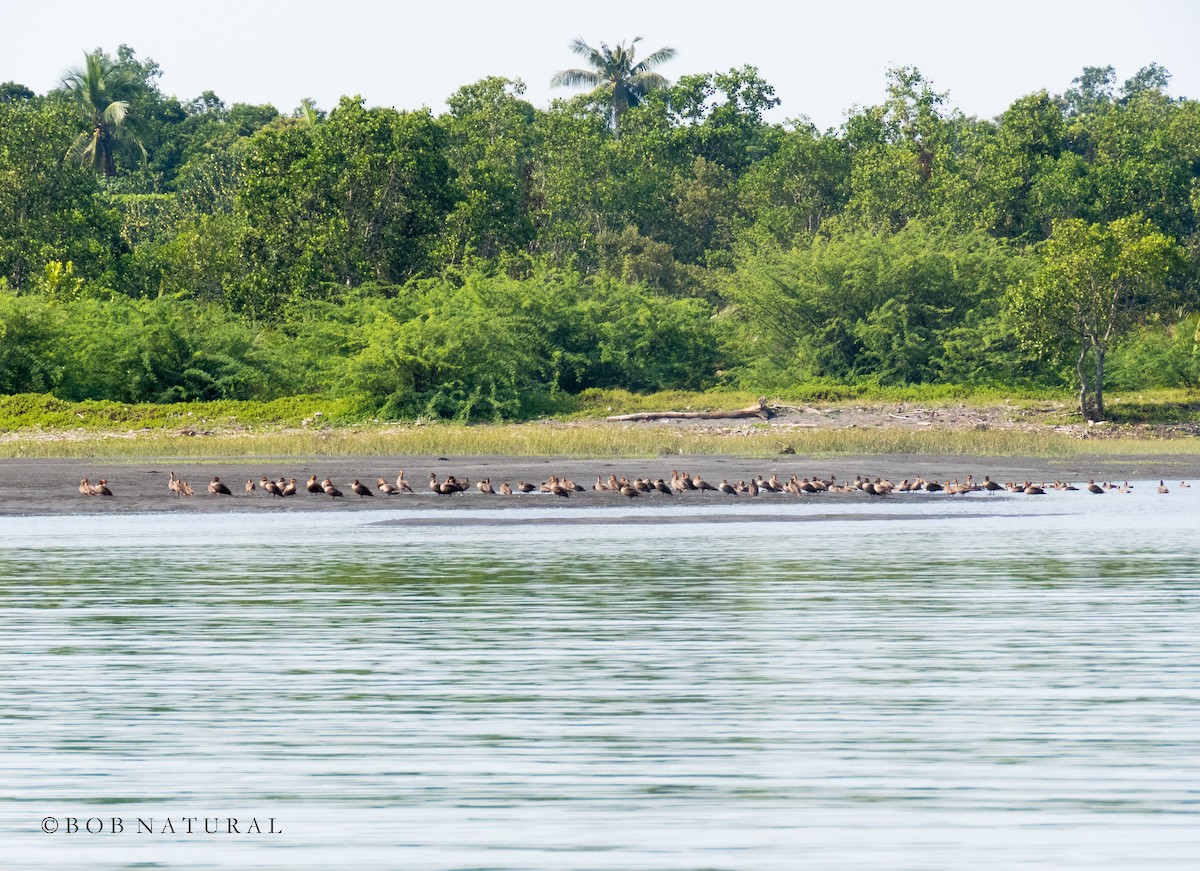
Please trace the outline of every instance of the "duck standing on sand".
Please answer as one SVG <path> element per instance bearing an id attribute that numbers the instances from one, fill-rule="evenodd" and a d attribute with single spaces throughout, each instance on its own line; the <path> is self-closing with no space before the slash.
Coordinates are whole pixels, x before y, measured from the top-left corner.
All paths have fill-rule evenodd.
<path id="1" fill-rule="evenodd" d="M 253 495 L 256 489 L 256 485 L 252 479 L 248 479 L 245 485 L 244 484 L 244 489 L 247 495 Z"/>
<path id="2" fill-rule="evenodd" d="M 208 486 L 208 493 L 211 495 L 232 495 L 230 489 L 218 479 L 220 478 L 215 476 L 214 477 Z"/>
<path id="3" fill-rule="evenodd" d="M 306 483 L 306 490 L 311 493 L 318 494 L 323 492 L 322 484 L 318 483 L 316 475 L 312 474 Z"/>
<path id="4" fill-rule="evenodd" d="M 322 482 L 322 489 L 324 493 L 328 495 L 333 499 L 343 497 L 343 493 L 336 487 L 327 476 Z"/>
<path id="5" fill-rule="evenodd" d="M 398 489 L 387 481 L 382 477 L 377 477 L 377 486 L 380 491 L 386 495 L 394 495 L 400 492 Z"/>
<path id="6" fill-rule="evenodd" d="M 370 488 L 363 484 L 358 479 L 354 479 L 351 486 L 352 491 L 361 497 L 374 497 L 374 495 Z"/>

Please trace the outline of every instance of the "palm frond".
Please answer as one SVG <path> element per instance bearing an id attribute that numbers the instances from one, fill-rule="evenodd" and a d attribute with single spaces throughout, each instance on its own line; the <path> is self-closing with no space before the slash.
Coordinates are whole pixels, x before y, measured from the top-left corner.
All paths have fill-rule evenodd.
<path id="1" fill-rule="evenodd" d="M 580 87 L 595 86 L 601 83 L 602 79 L 595 72 L 581 69 L 568 69 L 557 73 L 551 78 L 551 87 Z"/>
<path id="2" fill-rule="evenodd" d="M 120 126 L 125 122 L 129 106 L 128 102 L 114 100 L 105 108 L 101 114 L 103 119 L 106 124 L 114 126 Z"/>
<path id="3" fill-rule="evenodd" d="M 658 73 L 646 72 L 630 77 L 629 82 L 630 89 L 636 92 L 640 96 L 655 90 L 659 90 L 668 86 L 668 80 Z"/>
<path id="4" fill-rule="evenodd" d="M 572 52 L 586 59 L 591 66 L 596 67 L 603 66 L 603 59 L 607 51 L 607 46 L 601 42 L 601 49 L 597 49 L 589 45 L 581 38 L 577 37 L 570 43 L 569 47 Z"/>
<path id="5" fill-rule="evenodd" d="M 674 58 L 677 53 L 676 49 L 669 47 L 664 47 L 647 56 L 633 68 L 633 73 L 639 73 L 648 71 Z"/>

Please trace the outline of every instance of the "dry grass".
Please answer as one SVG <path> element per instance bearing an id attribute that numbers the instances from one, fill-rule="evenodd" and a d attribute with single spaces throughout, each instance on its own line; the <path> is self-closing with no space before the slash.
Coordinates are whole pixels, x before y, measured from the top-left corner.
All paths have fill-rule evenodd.
<path id="1" fill-rule="evenodd" d="M 590 458 L 689 455 L 719 455 L 767 457 L 791 453 L 810 456 L 875 455 L 910 453 L 955 456 L 1016 456 L 1049 458 L 1081 456 L 1200 454 L 1200 439 L 1080 438 L 1063 433 L 1010 430 L 904 430 L 887 428 L 786 430 L 759 425 L 723 430 L 654 425 L 623 425 L 599 423 L 536 423 L 488 426 L 432 425 L 400 427 L 360 427 L 191 436 L 153 432 L 98 434 L 89 431 L 50 434 L 10 433 L 0 439 L 0 456 L 14 458 L 57 457 L 158 457 L 209 458 L 372 455 L 543 456 Z"/>

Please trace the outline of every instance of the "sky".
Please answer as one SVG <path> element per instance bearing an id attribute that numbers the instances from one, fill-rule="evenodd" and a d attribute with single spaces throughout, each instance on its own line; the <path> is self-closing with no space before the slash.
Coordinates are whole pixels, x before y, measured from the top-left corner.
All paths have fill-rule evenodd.
<path id="1" fill-rule="evenodd" d="M 1152 61 L 1172 72 L 1170 94 L 1200 99 L 1200 3 L 1195 0 L 1012 0 L 996 3 L 855 0 L 838 3 L 686 0 L 612 0 L 603 4 L 461 0 L 407 2 L 268 0 L 145 3 L 110 0 L 101 7 L 72 0 L 0 0 L 0 81 L 19 81 L 40 94 L 54 87 L 67 67 L 82 65 L 83 53 L 99 47 L 113 54 L 122 42 L 162 66 L 161 90 L 186 101 L 210 89 L 226 102 L 269 103 L 287 113 L 308 97 L 327 110 L 343 95 L 361 95 L 368 104 L 445 112 L 445 99 L 459 87 L 493 74 L 524 80 L 527 99 L 539 107 L 576 92 L 548 87 L 553 73 L 582 63 L 567 47 L 572 38 L 612 45 L 641 35 L 643 54 L 671 45 L 678 56 L 659 69 L 668 78 L 754 65 L 782 103 L 770 117 L 774 122 L 806 116 L 822 129 L 839 126 L 850 109 L 883 101 L 888 68 L 913 65 L 964 114 L 995 118 L 1017 97 L 1042 89 L 1061 94 L 1085 66 L 1115 66 L 1118 84 Z"/>

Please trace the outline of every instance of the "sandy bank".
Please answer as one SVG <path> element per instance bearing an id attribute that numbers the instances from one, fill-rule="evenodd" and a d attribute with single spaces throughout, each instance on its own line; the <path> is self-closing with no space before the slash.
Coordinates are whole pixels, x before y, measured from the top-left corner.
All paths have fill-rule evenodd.
<path id="1" fill-rule="evenodd" d="M 762 460 L 716 456 L 639 459 L 566 460 L 557 458 L 429 457 L 248 458 L 237 461 L 185 462 L 62 459 L 0 460 L 0 515 L 166 512 L 362 510 L 395 507 L 460 511 L 473 509 L 562 504 L 574 507 L 627 505 L 631 511 L 647 505 L 718 503 L 751 497 L 691 492 L 679 498 L 655 494 L 631 500 L 614 493 L 577 492 L 570 500 L 539 494 L 512 497 L 486 496 L 475 491 L 454 496 L 435 496 L 424 486 L 430 472 L 475 481 L 488 477 L 497 488 L 502 481 L 542 483 L 552 473 L 590 488 L 597 476 L 660 477 L 669 480 L 673 469 L 686 470 L 714 484 L 776 474 L 781 478 L 835 475 L 841 481 L 858 475 L 883 476 L 895 482 L 918 475 L 931 480 L 965 479 L 968 474 L 1003 481 L 1165 480 L 1173 486 L 1181 480 L 1200 480 L 1200 456 L 1073 458 L 1058 460 L 916 455 L 886 455 L 862 457 L 815 458 L 791 456 Z M 378 476 L 393 482 L 401 467 L 417 492 L 413 496 L 358 498 L 349 488 L 356 477 L 374 489 Z M 297 478 L 302 492 L 286 500 L 258 492 L 248 496 L 242 490 L 248 477 L 257 482 L 260 476 Z M 303 492 L 303 483 L 310 475 L 329 476 L 347 496 L 336 500 Z M 82 477 L 107 479 L 114 497 L 83 497 L 77 488 Z M 169 471 L 190 482 L 197 495 L 177 498 L 166 488 Z M 206 486 L 217 475 L 235 494 L 226 498 L 207 495 Z M 817 498 L 869 501 L 865 494 L 823 494 Z M 779 494 L 767 498 L 814 498 Z"/>

